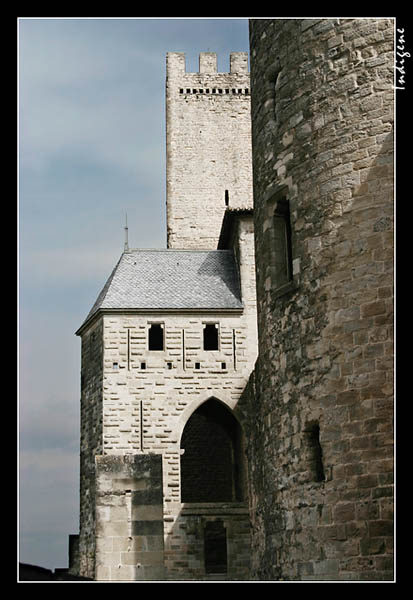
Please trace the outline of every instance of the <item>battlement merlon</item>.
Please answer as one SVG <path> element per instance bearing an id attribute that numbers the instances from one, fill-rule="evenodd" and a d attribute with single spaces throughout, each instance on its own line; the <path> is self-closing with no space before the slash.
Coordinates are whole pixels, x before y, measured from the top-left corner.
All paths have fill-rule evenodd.
<path id="1" fill-rule="evenodd" d="M 185 74 L 197 74 L 195 73 L 186 73 L 186 55 L 182 52 L 168 52 L 166 56 L 166 70 L 167 78 L 179 77 Z M 230 55 L 230 74 L 248 74 L 248 52 L 232 52 Z M 201 52 L 199 55 L 199 74 L 217 74 L 217 54 L 214 52 Z"/>

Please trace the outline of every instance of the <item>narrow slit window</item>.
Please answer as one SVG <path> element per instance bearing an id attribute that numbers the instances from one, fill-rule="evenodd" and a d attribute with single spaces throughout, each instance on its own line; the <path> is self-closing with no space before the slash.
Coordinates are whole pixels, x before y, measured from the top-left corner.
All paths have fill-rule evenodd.
<path id="1" fill-rule="evenodd" d="M 292 280 L 292 253 L 291 230 L 289 202 L 284 198 L 277 202 L 274 214 L 273 226 L 274 236 L 274 261 L 276 281 L 277 288 L 284 285 Z"/>
<path id="2" fill-rule="evenodd" d="M 218 324 L 215 323 L 211 324 L 205 324 L 203 332 L 203 346 L 204 350 L 209 351 L 218 350 Z"/>
<path id="3" fill-rule="evenodd" d="M 141 370 L 146 370 L 146 362 L 141 362 Z"/>
<path id="4" fill-rule="evenodd" d="M 312 423 L 306 430 L 309 455 L 309 464 L 310 478 L 316 482 L 321 482 L 325 480 L 325 475 L 322 449 L 320 441 L 320 428 L 318 423 Z"/>
<path id="5" fill-rule="evenodd" d="M 225 190 L 225 195 L 224 193 L 225 199 L 225 206 L 229 207 L 229 190 Z"/>
<path id="6" fill-rule="evenodd" d="M 200 369 L 200 363 L 198 362 L 195 363 L 195 368 L 196 370 Z"/>
<path id="7" fill-rule="evenodd" d="M 151 351 L 164 351 L 164 332 L 162 324 L 151 324 L 149 328 L 148 335 L 148 349 Z"/>

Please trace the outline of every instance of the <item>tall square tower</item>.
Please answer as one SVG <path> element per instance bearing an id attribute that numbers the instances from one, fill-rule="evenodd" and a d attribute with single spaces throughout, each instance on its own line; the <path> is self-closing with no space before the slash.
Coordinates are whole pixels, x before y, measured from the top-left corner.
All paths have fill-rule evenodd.
<path id="1" fill-rule="evenodd" d="M 166 128 L 167 148 L 166 163 L 167 185 L 167 248 L 206 249 L 216 249 L 226 208 L 252 208 L 252 182 L 250 92 L 248 65 L 248 54 L 244 52 L 234 52 L 230 54 L 230 73 L 217 73 L 217 54 L 212 52 L 199 53 L 199 73 L 186 73 L 185 53 L 169 52 L 167 56 L 166 105 Z"/>

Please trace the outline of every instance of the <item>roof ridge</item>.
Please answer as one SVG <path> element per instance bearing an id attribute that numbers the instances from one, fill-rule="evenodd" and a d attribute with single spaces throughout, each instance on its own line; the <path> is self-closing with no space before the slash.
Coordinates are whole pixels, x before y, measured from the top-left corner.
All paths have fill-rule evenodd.
<path id="1" fill-rule="evenodd" d="M 190 249 L 166 248 L 130 248 L 122 253 L 127 254 L 129 253 L 142 251 L 161 252 L 184 252 L 193 253 L 228 252 L 232 252 L 231 249 Z"/>

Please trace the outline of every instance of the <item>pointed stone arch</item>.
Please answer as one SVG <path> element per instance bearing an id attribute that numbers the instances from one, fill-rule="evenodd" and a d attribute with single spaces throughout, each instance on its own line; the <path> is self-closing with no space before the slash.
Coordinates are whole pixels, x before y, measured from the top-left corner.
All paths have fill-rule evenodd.
<path id="1" fill-rule="evenodd" d="M 229 406 L 217 398 L 212 396 L 197 405 L 188 417 L 182 431 L 180 439 L 181 453 L 181 501 L 185 503 L 239 502 L 245 499 L 246 477 L 244 442 L 244 437 L 240 423 Z"/>

